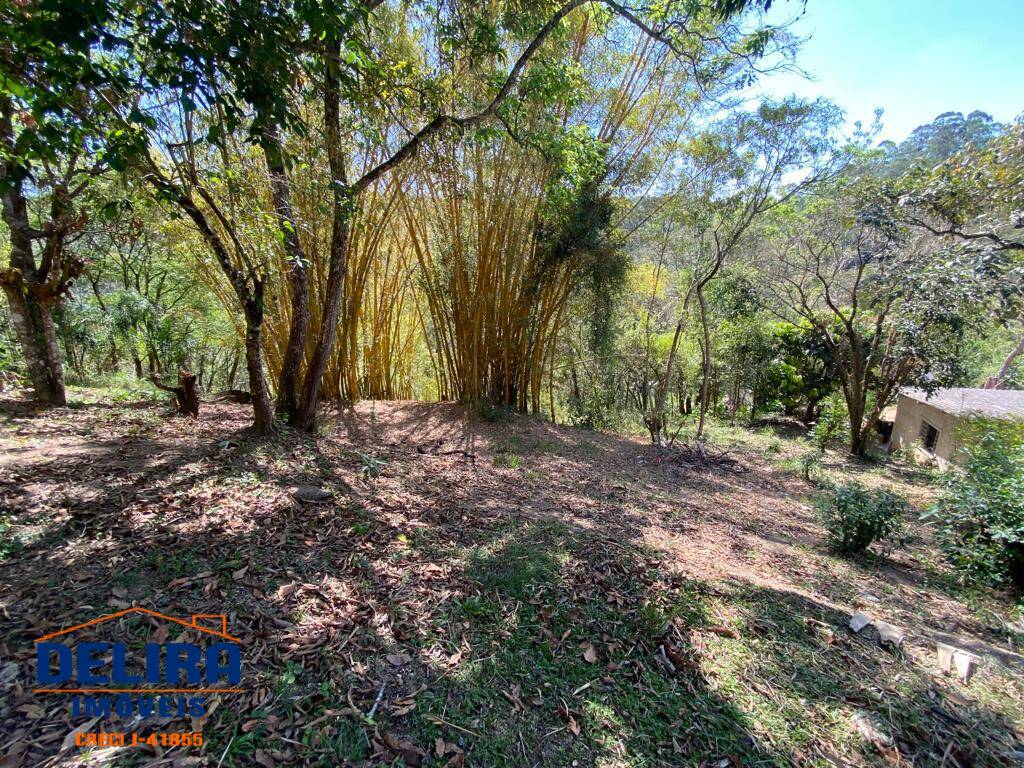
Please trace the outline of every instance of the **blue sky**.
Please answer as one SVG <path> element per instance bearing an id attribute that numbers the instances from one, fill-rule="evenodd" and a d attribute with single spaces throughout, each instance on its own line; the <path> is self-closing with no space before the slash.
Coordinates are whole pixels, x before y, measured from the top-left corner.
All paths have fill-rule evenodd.
<path id="1" fill-rule="evenodd" d="M 773 95 L 796 93 L 805 96 L 828 96 L 846 110 L 848 119 L 871 123 L 874 107 L 884 108 L 882 139 L 903 140 L 912 129 L 946 111 L 969 112 L 979 108 L 1005 123 L 1024 111 L 1024 52 L 1020 46 L 1024 29 L 1024 0 L 808 0 L 805 11 L 792 28 L 795 35 L 811 37 L 803 46 L 796 63 L 815 78 L 811 82 L 793 73 L 776 74 L 762 81 L 761 88 Z M 801 0 L 776 0 L 767 20 L 777 23 L 801 12 Z"/>

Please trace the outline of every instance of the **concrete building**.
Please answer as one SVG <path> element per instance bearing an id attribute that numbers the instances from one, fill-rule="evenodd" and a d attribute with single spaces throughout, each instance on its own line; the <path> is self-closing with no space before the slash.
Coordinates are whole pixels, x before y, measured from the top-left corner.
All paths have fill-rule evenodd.
<path id="1" fill-rule="evenodd" d="M 957 459 L 956 428 L 961 419 L 972 416 L 982 416 L 1001 419 L 1024 419 L 1024 391 L 964 388 L 939 389 L 929 397 L 923 390 L 903 389 L 898 398 L 889 451 L 912 447 L 926 457 L 936 459 L 940 464 Z"/>

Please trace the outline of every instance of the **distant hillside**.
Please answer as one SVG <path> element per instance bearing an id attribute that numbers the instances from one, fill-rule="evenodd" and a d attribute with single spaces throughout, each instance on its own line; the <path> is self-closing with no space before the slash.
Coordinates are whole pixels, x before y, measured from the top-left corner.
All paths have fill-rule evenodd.
<path id="1" fill-rule="evenodd" d="M 1002 132 L 1003 125 L 984 112 L 977 110 L 965 116 L 959 112 L 945 112 L 930 123 L 917 127 L 906 140 L 898 144 L 890 141 L 884 142 L 879 147 L 887 152 L 885 164 L 893 175 L 901 174 L 917 163 L 932 166 L 937 165 L 960 150 L 969 143 L 979 147 Z"/>

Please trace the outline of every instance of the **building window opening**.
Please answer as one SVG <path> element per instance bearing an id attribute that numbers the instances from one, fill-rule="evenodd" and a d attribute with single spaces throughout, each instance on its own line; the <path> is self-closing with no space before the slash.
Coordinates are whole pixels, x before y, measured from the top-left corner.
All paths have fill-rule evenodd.
<path id="1" fill-rule="evenodd" d="M 925 451 L 929 453 L 934 453 L 940 434 L 938 429 L 926 421 L 922 421 L 921 425 L 920 436 L 921 442 Z"/>

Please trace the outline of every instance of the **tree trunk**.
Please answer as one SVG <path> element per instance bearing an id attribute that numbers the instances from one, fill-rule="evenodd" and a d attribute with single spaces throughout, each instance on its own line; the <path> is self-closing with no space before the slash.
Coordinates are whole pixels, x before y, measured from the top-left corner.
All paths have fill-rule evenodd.
<path id="1" fill-rule="evenodd" d="M 110 352 L 107 364 L 104 370 L 107 372 L 112 372 L 118 369 L 120 360 L 119 357 L 119 351 L 112 333 L 108 338 Z"/>
<path id="2" fill-rule="evenodd" d="M 335 340 L 349 252 L 349 245 L 355 200 L 347 183 L 346 165 L 341 142 L 340 113 L 340 84 L 334 67 L 328 67 L 324 76 L 324 133 L 332 186 L 332 227 L 329 265 L 320 332 L 305 374 L 300 402 L 289 423 L 305 431 L 314 431 L 316 423 L 316 414 L 321 382 Z M 330 53 L 335 56 L 340 49 L 340 38 L 333 34 L 327 44 Z"/>
<path id="3" fill-rule="evenodd" d="M 9 229 L 9 269 L 0 269 L 0 280 L 9 303 L 13 322 L 37 398 L 47 404 L 66 405 L 66 396 L 63 369 L 52 316 L 52 312 L 63 285 L 47 285 L 48 271 L 59 264 L 63 235 L 56 219 L 49 222 L 54 227 L 44 241 L 45 262 L 51 267 L 37 269 L 33 247 L 33 237 L 39 237 L 31 232 L 28 204 L 21 180 L 5 160 L 0 159 L 0 179 L 8 185 L 2 196 L 2 218 Z M 7 150 L 14 144 L 13 105 L 6 97 L 0 100 L 0 148 Z M 58 204 L 58 194 L 56 190 L 52 191 L 51 209 L 58 218 L 63 210 Z M 73 268 L 68 275 L 77 274 Z"/>
<path id="4" fill-rule="evenodd" d="M 237 347 L 232 354 L 231 363 L 227 375 L 227 388 L 233 390 L 239 362 L 239 355 Z"/>
<path id="5" fill-rule="evenodd" d="M 703 295 L 702 286 L 698 286 L 696 291 L 701 320 L 703 340 L 702 351 L 703 361 L 699 419 L 695 439 L 699 447 L 702 443 L 708 407 L 708 398 L 711 375 L 711 362 L 710 335 L 707 318 L 706 303 Z"/>
<path id="6" fill-rule="evenodd" d="M 863 399 L 859 393 L 859 387 L 854 386 L 850 391 L 845 391 L 849 418 L 850 434 L 849 450 L 851 455 L 857 457 L 863 457 L 866 452 L 866 442 L 863 423 L 864 411 Z"/>
<path id="7" fill-rule="evenodd" d="M 266 382 L 262 360 L 261 334 L 263 317 L 260 309 L 247 305 L 245 313 L 246 324 L 245 343 L 245 354 L 250 390 L 254 412 L 253 430 L 256 434 L 265 435 L 274 432 L 275 420 L 274 412 Z"/>
<path id="8" fill-rule="evenodd" d="M 208 383 L 204 383 L 204 377 L 207 367 L 207 361 L 206 354 L 204 353 L 200 355 L 199 362 L 199 371 L 197 375 L 198 383 L 199 387 L 205 389 L 209 389 Z"/>
<path id="9" fill-rule="evenodd" d="M 52 316 L 52 308 L 40 302 L 29 292 L 24 289 L 24 283 L 18 279 L 4 282 L 4 290 L 10 307 L 11 317 L 29 372 L 36 398 L 43 403 L 62 406 L 67 404 L 63 369 Z"/>
<path id="10" fill-rule="evenodd" d="M 867 451 L 867 443 L 868 431 L 861 425 L 856 435 L 851 437 L 850 446 L 850 452 L 852 456 L 859 458 L 865 458 Z"/>
<path id="11" fill-rule="evenodd" d="M 677 323 L 674 333 L 664 374 L 660 377 L 654 395 L 650 412 L 645 419 L 653 445 L 664 447 L 664 432 L 666 425 L 666 399 L 672 370 L 674 366 L 679 342 L 683 328 L 683 321 L 681 318 Z"/>
<path id="12" fill-rule="evenodd" d="M 351 225 L 350 219 L 347 215 L 343 221 L 335 223 L 336 232 L 332 236 L 332 251 L 326 288 L 322 324 L 304 379 L 301 399 L 291 424 L 305 431 L 314 431 L 316 424 L 316 411 L 322 378 L 327 366 L 336 335 L 347 264 L 349 237 Z"/>
<path id="13" fill-rule="evenodd" d="M 258 434 L 268 434 L 274 431 L 275 421 L 273 409 L 263 369 L 261 343 L 265 286 L 263 279 L 258 274 L 236 237 L 232 237 L 235 247 L 235 257 L 245 265 L 239 268 L 222 238 L 210 223 L 207 217 L 187 192 L 162 176 L 158 167 L 153 165 L 145 179 L 161 192 L 170 193 L 177 204 L 192 220 L 211 249 L 221 269 L 229 281 L 243 311 L 245 319 L 245 357 L 254 412 L 253 431 Z"/>
<path id="14" fill-rule="evenodd" d="M 817 408 L 818 400 L 813 399 L 809 399 L 806 405 L 802 420 L 802 422 L 805 426 L 809 426 L 816 420 L 817 414 Z"/>
<path id="15" fill-rule="evenodd" d="M 1014 349 L 1012 349 L 1005 359 L 999 371 L 996 376 L 989 379 L 985 385 L 986 389 L 1002 388 L 1015 362 L 1021 354 L 1024 354 L 1024 334 Z"/>
<path id="16" fill-rule="evenodd" d="M 271 126 L 263 132 L 263 148 L 271 183 L 271 194 L 289 265 L 290 315 L 289 334 L 279 376 L 276 409 L 281 418 L 290 419 L 297 408 L 297 390 L 300 372 L 306 348 L 309 318 L 308 298 L 309 292 L 308 266 L 302 248 L 292 207 L 290 186 L 286 172 L 282 143 L 276 126 Z"/>

